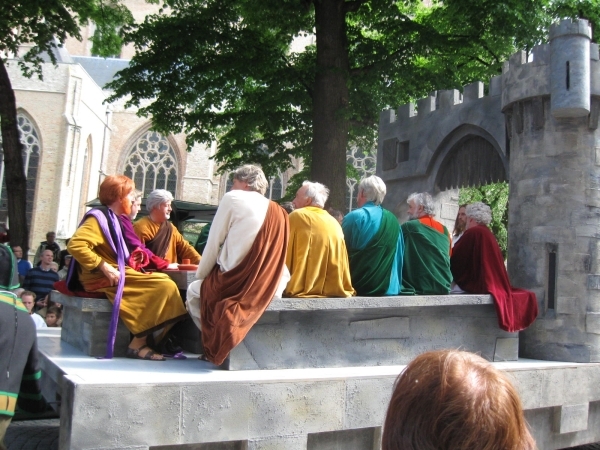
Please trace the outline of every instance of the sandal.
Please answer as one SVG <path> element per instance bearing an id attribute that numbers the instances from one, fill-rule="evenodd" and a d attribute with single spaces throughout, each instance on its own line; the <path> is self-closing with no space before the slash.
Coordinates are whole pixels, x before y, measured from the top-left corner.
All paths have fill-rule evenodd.
<path id="1" fill-rule="evenodd" d="M 206 355 L 204 354 L 202 354 L 198 356 L 198 360 L 205 361 L 209 362 L 209 361 Z"/>
<path id="2" fill-rule="evenodd" d="M 135 349 L 128 347 L 126 357 L 132 359 L 137 359 L 155 361 L 167 361 L 161 354 L 159 358 L 152 358 L 156 355 L 159 355 L 146 344 L 137 349 Z M 139 353 L 144 347 L 149 349 L 143 357 L 140 356 Z"/>

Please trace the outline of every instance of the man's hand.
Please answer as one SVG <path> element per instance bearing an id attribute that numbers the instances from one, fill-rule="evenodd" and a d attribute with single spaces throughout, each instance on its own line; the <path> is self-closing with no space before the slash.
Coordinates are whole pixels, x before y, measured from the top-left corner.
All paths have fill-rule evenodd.
<path id="1" fill-rule="evenodd" d="M 103 261 L 99 266 L 99 268 L 103 273 L 109 280 L 111 286 L 118 284 L 121 275 L 119 271 Z"/>

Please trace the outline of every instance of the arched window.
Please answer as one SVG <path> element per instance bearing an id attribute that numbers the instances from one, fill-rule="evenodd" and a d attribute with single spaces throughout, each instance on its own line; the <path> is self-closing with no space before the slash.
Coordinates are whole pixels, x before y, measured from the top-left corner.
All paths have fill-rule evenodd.
<path id="1" fill-rule="evenodd" d="M 283 194 L 283 187 L 281 179 L 281 175 L 279 175 L 270 179 L 269 186 L 267 193 L 268 198 L 272 200 L 278 200 L 282 198 Z"/>
<path id="2" fill-rule="evenodd" d="M 177 199 L 177 179 L 178 173 L 177 166 L 177 158 L 174 150 L 166 138 L 159 133 L 154 131 L 148 131 L 142 135 L 130 149 L 125 162 L 123 174 L 134 180 L 136 188 L 142 191 L 145 198 L 151 192 L 156 189 L 165 189 L 171 192 Z"/>
<path id="3" fill-rule="evenodd" d="M 22 151 L 24 166 L 27 179 L 26 208 L 26 216 L 29 227 L 31 222 L 40 154 L 41 150 L 39 138 L 39 134 L 32 122 L 24 113 L 18 113 L 17 118 L 20 140 L 23 146 Z M 6 223 L 8 214 L 7 205 L 7 198 L 5 174 L 4 159 L 1 137 L 0 138 L 0 223 Z"/>
<path id="4" fill-rule="evenodd" d="M 351 177 L 347 177 L 346 179 L 347 189 L 346 194 L 347 210 L 344 212 L 349 212 L 353 210 L 355 206 L 356 188 L 361 179 L 375 174 L 376 168 L 376 157 L 368 151 L 364 151 L 356 146 L 352 146 L 347 153 L 347 162 L 351 164 L 358 174 L 358 179 Z"/>

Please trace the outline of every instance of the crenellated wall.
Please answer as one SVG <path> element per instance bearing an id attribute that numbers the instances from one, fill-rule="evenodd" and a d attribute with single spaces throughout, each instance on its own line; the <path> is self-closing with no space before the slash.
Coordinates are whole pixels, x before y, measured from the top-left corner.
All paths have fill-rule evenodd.
<path id="1" fill-rule="evenodd" d="M 521 334 L 520 356 L 541 359 L 597 363 L 600 359 L 600 272 L 598 265 L 600 243 L 600 135 L 597 129 L 600 96 L 598 46 L 590 42 L 591 30 L 586 20 L 565 20 L 551 28 L 550 43 L 534 48 L 532 61 L 527 63 L 523 51 L 513 55 L 503 68 L 503 105 L 511 147 L 510 160 L 510 175 L 508 268 L 512 284 L 536 291 L 541 313 L 536 322 Z"/>
<path id="2" fill-rule="evenodd" d="M 535 291 L 539 300 L 540 314 L 536 322 L 520 335 L 520 357 L 579 362 L 600 362 L 600 167 L 600 134 L 597 127 L 600 110 L 600 65 L 598 44 L 591 43 L 591 30 L 587 20 L 568 20 L 552 25 L 548 44 L 534 47 L 529 58 L 523 50 L 512 55 L 503 67 L 503 74 L 490 80 L 489 95 L 484 96 L 482 83 L 465 86 L 462 97 L 458 91 L 442 91 L 417 103 L 417 109 L 412 103 L 381 113 L 377 171 L 389 187 L 385 205 L 405 221 L 405 200 L 411 191 L 427 191 L 434 195 L 442 219 L 454 219 L 456 191 L 444 189 L 499 176 L 498 166 L 502 164 L 510 184 L 508 268 L 512 284 Z M 477 141 L 486 145 L 466 145 L 467 140 Z M 499 158 L 492 163 L 487 159 L 495 155 Z"/>
<path id="3" fill-rule="evenodd" d="M 437 215 L 449 228 L 453 226 L 457 208 L 459 182 L 450 190 L 441 190 L 436 185 L 436 178 L 441 169 L 446 168 L 450 151 L 457 152 L 468 138 L 477 137 L 488 143 L 487 152 L 492 152 L 496 159 L 488 158 L 488 164 L 494 163 L 501 166 L 495 170 L 505 179 L 507 170 L 504 118 L 501 111 L 501 76 L 491 78 L 488 88 L 488 95 L 484 95 L 484 85 L 481 81 L 465 86 L 462 94 L 457 90 L 444 90 L 435 92 L 429 97 L 419 100 L 416 106 L 412 103 L 401 106 L 396 110 L 387 110 L 380 113 L 377 173 L 386 183 L 388 192 L 383 205 L 395 212 L 402 222 L 406 219 L 406 199 L 411 192 L 429 191 L 437 204 Z M 464 167 L 463 174 L 468 176 L 468 167 Z"/>

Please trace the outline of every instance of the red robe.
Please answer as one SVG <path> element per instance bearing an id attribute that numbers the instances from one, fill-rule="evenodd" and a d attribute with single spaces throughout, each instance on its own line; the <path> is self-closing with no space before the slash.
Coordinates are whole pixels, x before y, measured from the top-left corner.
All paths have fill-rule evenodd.
<path id="1" fill-rule="evenodd" d="M 492 232 L 484 225 L 478 225 L 465 231 L 461 239 L 455 244 L 451 259 L 451 270 L 456 284 L 465 291 L 475 294 L 490 294 L 494 299 L 500 328 L 506 331 L 513 332 L 525 329 L 536 319 L 538 312 L 538 306 L 535 294 L 530 291 L 511 287 L 500 248 Z"/>

